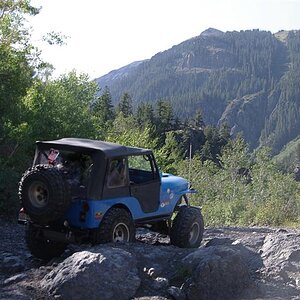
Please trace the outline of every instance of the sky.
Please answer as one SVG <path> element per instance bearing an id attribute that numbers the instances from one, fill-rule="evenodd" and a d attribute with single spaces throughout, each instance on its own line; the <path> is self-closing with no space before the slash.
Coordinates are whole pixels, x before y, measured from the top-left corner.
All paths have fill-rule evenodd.
<path id="1" fill-rule="evenodd" d="M 211 27 L 224 31 L 255 29 L 266 30 L 274 33 L 280 30 L 291 30 L 300 29 L 300 0 L 31 0 L 31 4 L 37 7 L 42 7 L 41 12 L 36 16 L 29 19 L 29 23 L 32 28 L 32 41 L 42 52 L 42 58 L 55 66 L 54 78 L 74 69 L 81 73 L 87 73 L 91 79 L 99 77 L 106 74 L 112 70 L 122 67 L 132 62 L 150 58 L 157 53 L 168 49 L 188 39 L 197 36 L 206 29 Z M 42 42 L 42 36 L 51 31 L 59 32 L 67 37 L 65 46 L 49 45 Z"/>

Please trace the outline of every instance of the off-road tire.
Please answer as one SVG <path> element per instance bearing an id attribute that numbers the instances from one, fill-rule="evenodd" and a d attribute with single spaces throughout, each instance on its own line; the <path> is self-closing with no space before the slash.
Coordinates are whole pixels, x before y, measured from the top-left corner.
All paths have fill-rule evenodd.
<path id="1" fill-rule="evenodd" d="M 48 224 L 61 218 L 67 209 L 71 201 L 71 196 L 70 187 L 63 175 L 58 169 L 47 165 L 38 165 L 26 171 L 19 184 L 19 198 L 22 206 L 30 217 L 32 221 L 42 224 Z"/>
<path id="2" fill-rule="evenodd" d="M 113 207 L 107 211 L 104 216 L 100 224 L 98 229 L 96 229 L 95 236 L 95 244 L 104 243 L 127 242 L 133 242 L 135 239 L 135 226 L 132 218 L 130 213 L 126 209 L 115 207 Z"/>
<path id="3" fill-rule="evenodd" d="M 25 238 L 28 249 L 30 250 L 31 254 L 37 258 L 48 261 L 55 257 L 57 257 L 61 255 L 65 250 L 67 246 L 67 244 L 65 243 L 48 240 L 43 237 L 39 232 L 39 229 L 35 227 L 31 224 L 27 224 L 29 225 L 26 225 L 25 234 Z"/>
<path id="4" fill-rule="evenodd" d="M 171 244 L 183 248 L 198 248 L 200 245 L 202 240 L 204 229 L 204 224 L 202 215 L 201 210 L 195 207 L 182 206 L 179 210 L 176 216 L 173 221 L 170 234 L 170 238 Z"/>

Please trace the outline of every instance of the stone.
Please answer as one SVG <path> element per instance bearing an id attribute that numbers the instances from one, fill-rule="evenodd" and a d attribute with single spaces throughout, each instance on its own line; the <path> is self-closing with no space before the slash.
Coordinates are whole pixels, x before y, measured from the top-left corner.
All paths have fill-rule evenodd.
<path id="1" fill-rule="evenodd" d="M 166 289 L 169 285 L 169 283 L 168 279 L 160 277 L 159 277 L 155 278 L 155 279 L 153 283 L 153 288 L 156 290 Z"/>
<path id="2" fill-rule="evenodd" d="M 104 247 L 95 247 L 92 251 L 83 251 L 75 253 L 66 259 L 45 276 L 41 282 L 42 289 L 46 290 L 53 296 L 57 298 L 77 300 L 82 299 L 96 300 L 99 299 L 128 299 L 134 296 L 139 286 L 141 281 L 138 275 L 136 264 L 136 259 L 129 253 L 122 249 L 102 246 Z"/>
<path id="3" fill-rule="evenodd" d="M 261 249 L 261 255 L 266 269 L 265 270 L 266 274 L 270 277 L 278 276 L 282 277 L 285 282 L 292 281 L 297 285 L 297 281 L 300 277 L 300 257 L 299 236 L 296 234 L 286 233 L 282 233 L 272 234 L 268 234 L 265 239 L 264 243 Z"/>
<path id="4" fill-rule="evenodd" d="M 197 250 L 185 257 L 182 261 L 184 268 L 188 269 L 191 275 L 185 283 L 183 289 L 189 300 L 232 299 L 244 290 L 251 283 L 249 269 L 238 249 L 233 249 L 226 246 L 215 246 Z"/>
<path id="5" fill-rule="evenodd" d="M 167 291 L 168 293 L 173 299 L 178 300 L 185 300 L 186 298 L 186 296 L 182 289 L 179 288 L 174 286 L 170 286 L 172 287 L 169 287 Z"/>
<path id="6" fill-rule="evenodd" d="M 14 255 L 10 253 L 2 253 L 2 255 L 0 257 L 0 270 L 4 273 L 11 274 L 23 271 L 25 267 L 25 264 L 23 259 L 19 256 Z"/>
<path id="7" fill-rule="evenodd" d="M 6 279 L 3 283 L 3 285 L 8 285 L 17 283 L 21 281 L 26 278 L 27 278 L 27 274 L 23 273 L 22 273 L 15 275 Z"/>

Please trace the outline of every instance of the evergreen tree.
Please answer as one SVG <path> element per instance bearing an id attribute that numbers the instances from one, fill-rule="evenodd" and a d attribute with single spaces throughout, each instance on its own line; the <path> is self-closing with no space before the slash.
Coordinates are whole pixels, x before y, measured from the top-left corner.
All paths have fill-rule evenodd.
<path id="1" fill-rule="evenodd" d="M 174 122 L 174 118 L 173 109 L 171 104 L 170 101 L 162 100 L 158 100 L 156 106 L 156 124 L 159 131 L 160 132 L 167 132 L 173 129 Z"/>
<path id="2" fill-rule="evenodd" d="M 190 124 L 193 128 L 199 129 L 203 129 L 205 126 L 205 124 L 203 118 L 202 111 L 199 109 L 198 109 L 195 114 L 194 118 L 191 119 Z"/>
<path id="3" fill-rule="evenodd" d="M 220 129 L 216 127 L 212 126 L 208 126 L 204 128 L 205 139 L 205 143 L 201 150 L 201 155 L 202 161 L 209 160 L 211 160 L 217 164 L 220 165 L 219 159 L 218 156 L 220 155 L 223 148 L 228 142 L 229 140 L 229 136 L 228 131 L 226 131 L 225 127 L 224 127 Z"/>
<path id="4" fill-rule="evenodd" d="M 153 106 L 149 103 L 142 102 L 138 107 L 137 109 L 136 116 L 137 121 L 140 126 L 146 126 L 148 125 L 153 126 L 154 124 L 154 113 Z"/>
<path id="5" fill-rule="evenodd" d="M 114 108 L 112 104 L 112 98 L 109 90 L 106 86 L 102 94 L 93 102 L 92 107 L 92 114 L 94 119 L 94 123 L 97 129 L 98 133 L 98 137 L 100 138 L 105 135 L 105 133 L 109 128 L 114 119 L 115 115 Z"/>
<path id="6" fill-rule="evenodd" d="M 123 112 L 124 117 L 128 117 L 132 115 L 133 113 L 133 104 L 132 97 L 126 92 L 125 92 L 122 97 L 119 103 L 118 104 L 117 109 L 117 113 Z"/>

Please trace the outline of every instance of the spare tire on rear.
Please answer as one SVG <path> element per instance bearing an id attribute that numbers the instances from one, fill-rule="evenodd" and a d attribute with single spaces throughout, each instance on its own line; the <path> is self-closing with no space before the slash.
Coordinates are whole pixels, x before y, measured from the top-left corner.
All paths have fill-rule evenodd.
<path id="1" fill-rule="evenodd" d="M 71 201 L 71 197 L 70 188 L 62 173 L 57 168 L 46 165 L 37 165 L 25 172 L 19 184 L 19 197 L 22 205 L 27 213 L 33 221 L 42 224 L 46 224 L 59 219 L 63 216 Z"/>

